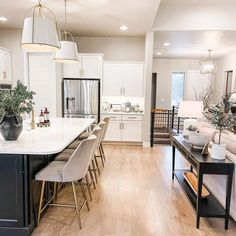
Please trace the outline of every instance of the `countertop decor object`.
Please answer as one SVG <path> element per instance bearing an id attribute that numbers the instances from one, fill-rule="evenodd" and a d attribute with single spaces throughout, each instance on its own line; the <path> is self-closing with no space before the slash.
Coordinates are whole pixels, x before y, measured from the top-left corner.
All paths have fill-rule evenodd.
<path id="1" fill-rule="evenodd" d="M 233 116 L 230 112 L 226 113 L 225 111 L 225 107 L 223 103 L 219 103 L 215 105 L 211 105 L 204 113 L 205 116 L 208 121 L 218 130 L 219 130 L 219 138 L 218 142 L 212 145 L 211 154 L 210 154 L 212 158 L 221 160 L 226 158 L 225 157 L 226 145 L 221 143 L 221 139 L 222 131 L 225 130 L 229 130 L 234 126 L 236 125 L 236 116 Z"/>
<path id="2" fill-rule="evenodd" d="M 189 141 L 191 144 L 193 149 L 203 149 L 206 143 L 209 142 L 209 137 L 205 135 L 202 135 L 198 133 L 193 133 L 189 134 Z"/>
<path id="3" fill-rule="evenodd" d="M 61 47 L 60 44 L 58 34 L 58 29 L 55 15 L 53 13 L 50 9 L 45 6 L 41 5 L 41 0 L 38 0 L 38 4 L 27 11 L 24 18 L 23 30 L 22 32 L 21 47 L 32 51 L 43 52 L 52 52 L 57 50 Z"/>
<path id="4" fill-rule="evenodd" d="M 32 112 L 33 106 L 33 96 L 35 93 L 31 91 L 27 91 L 27 87 L 23 85 L 22 81 L 18 81 L 16 86 L 14 89 L 10 90 L 0 90 L 0 131 L 5 140 L 15 140 L 18 138 L 22 131 L 23 126 L 22 123 L 22 119 L 21 114 L 25 112 L 28 113 Z"/>

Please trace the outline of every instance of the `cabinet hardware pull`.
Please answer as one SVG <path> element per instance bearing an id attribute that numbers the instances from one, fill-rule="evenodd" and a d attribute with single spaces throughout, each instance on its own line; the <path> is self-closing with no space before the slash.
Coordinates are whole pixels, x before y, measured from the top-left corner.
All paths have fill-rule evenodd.
<path id="1" fill-rule="evenodd" d="M 137 119 L 137 117 L 127 117 L 130 119 Z"/>
<path id="2" fill-rule="evenodd" d="M 124 123 L 122 123 L 122 129 L 124 129 Z"/>
<path id="3" fill-rule="evenodd" d="M 122 90 L 123 91 L 121 87 L 120 89 L 120 94 L 122 94 Z"/>
<path id="4" fill-rule="evenodd" d="M 123 88 L 123 94 L 125 94 L 125 88 Z"/>

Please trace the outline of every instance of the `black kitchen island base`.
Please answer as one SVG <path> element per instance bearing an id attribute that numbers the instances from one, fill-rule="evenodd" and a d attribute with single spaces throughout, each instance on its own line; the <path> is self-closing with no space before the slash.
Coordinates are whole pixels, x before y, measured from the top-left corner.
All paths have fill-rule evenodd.
<path id="1" fill-rule="evenodd" d="M 55 155 L 34 155 L 0 154 L 0 236 L 26 236 L 31 234 L 35 227 L 36 217 L 40 194 L 41 183 L 34 180 L 35 174 L 53 160 Z M 46 192 L 44 197 L 46 202 L 52 195 L 53 191 L 53 185 L 48 184 L 46 188 Z"/>

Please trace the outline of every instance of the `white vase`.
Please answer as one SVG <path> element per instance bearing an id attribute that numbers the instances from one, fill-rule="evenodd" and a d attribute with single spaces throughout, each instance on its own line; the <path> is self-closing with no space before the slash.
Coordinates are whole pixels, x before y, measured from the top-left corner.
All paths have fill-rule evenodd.
<path id="1" fill-rule="evenodd" d="M 211 149 L 210 154 L 213 159 L 222 160 L 224 160 L 226 155 L 226 144 L 212 144 L 212 148 Z"/>

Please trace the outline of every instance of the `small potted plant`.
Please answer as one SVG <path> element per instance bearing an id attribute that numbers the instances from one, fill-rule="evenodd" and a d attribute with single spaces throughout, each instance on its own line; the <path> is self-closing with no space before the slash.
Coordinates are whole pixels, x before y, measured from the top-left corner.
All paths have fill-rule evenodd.
<path id="1" fill-rule="evenodd" d="M 0 131 L 5 140 L 15 140 L 18 138 L 22 131 L 23 126 L 22 122 L 23 120 L 21 116 L 22 113 L 27 112 L 25 113 L 29 113 L 32 111 L 34 103 L 32 102 L 34 92 L 30 91 L 27 91 L 27 87 L 23 85 L 22 81 L 18 81 L 16 86 L 14 89 L 10 90 L 0 90 Z"/>
<path id="2" fill-rule="evenodd" d="M 236 116 L 234 116 L 230 113 L 225 113 L 225 105 L 222 103 L 220 103 L 216 105 L 211 105 L 204 113 L 204 114 L 206 118 L 215 128 L 219 130 L 219 138 L 218 143 L 214 143 L 212 146 L 211 155 L 212 158 L 217 159 L 225 159 L 226 144 L 221 144 L 221 139 L 222 131 L 225 130 L 230 130 L 236 123 Z"/>

